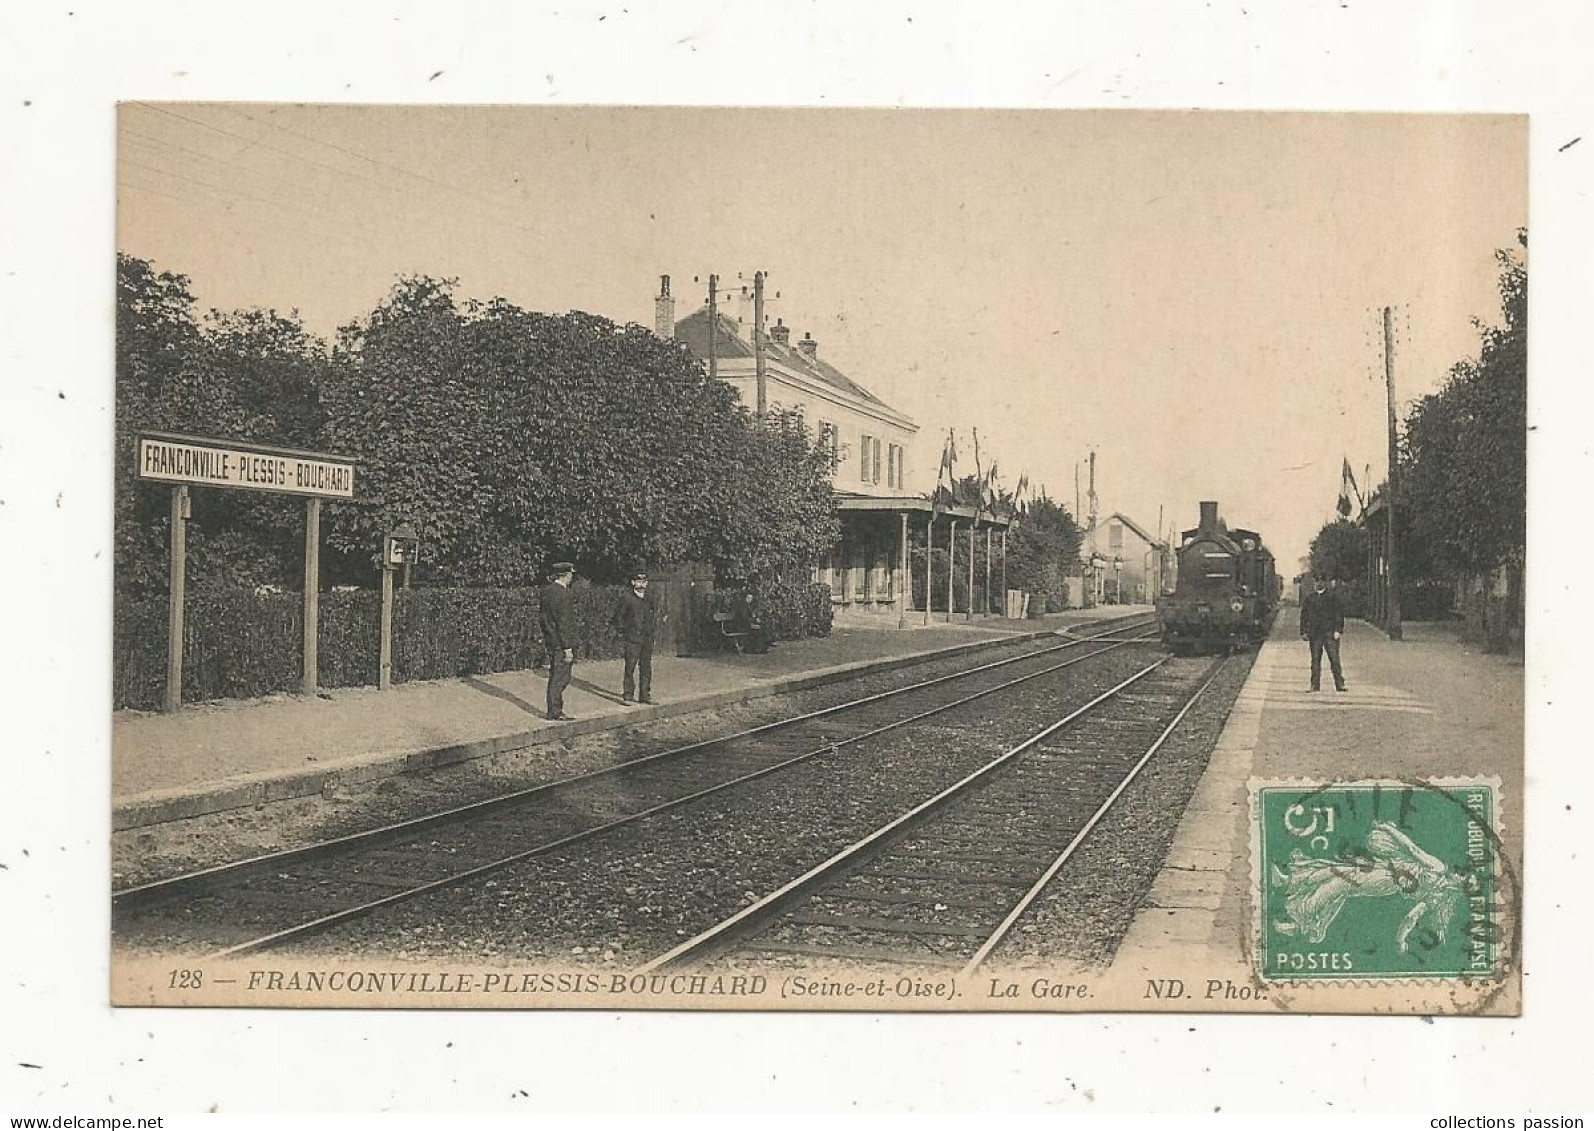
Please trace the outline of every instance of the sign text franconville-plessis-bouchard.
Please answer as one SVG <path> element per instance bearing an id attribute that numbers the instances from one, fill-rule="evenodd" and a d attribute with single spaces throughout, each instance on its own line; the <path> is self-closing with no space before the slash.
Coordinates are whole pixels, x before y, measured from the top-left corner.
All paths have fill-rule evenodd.
<path id="1" fill-rule="evenodd" d="M 267 491 L 303 496 L 352 498 L 354 493 L 354 462 L 344 457 L 248 444 L 231 441 L 151 434 L 138 437 L 137 472 L 141 479 L 172 483 Z"/>

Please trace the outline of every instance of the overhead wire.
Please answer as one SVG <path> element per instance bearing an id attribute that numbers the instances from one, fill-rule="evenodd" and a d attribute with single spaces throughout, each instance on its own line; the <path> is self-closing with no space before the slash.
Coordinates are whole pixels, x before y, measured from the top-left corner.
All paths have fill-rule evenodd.
<path id="1" fill-rule="evenodd" d="M 423 182 L 446 194 L 442 199 L 424 190 L 416 191 L 387 178 L 369 175 L 345 166 L 318 160 L 294 149 L 275 144 L 258 136 L 252 136 L 152 103 L 134 101 L 126 105 L 139 107 L 240 142 L 277 153 L 308 166 L 324 170 L 341 178 L 353 179 L 420 202 L 433 212 L 441 208 L 457 214 L 461 209 L 461 196 L 473 197 L 491 206 L 495 203 L 468 189 L 439 181 L 347 148 L 224 106 L 215 107 L 256 125 L 272 129 Z M 495 212 L 484 212 L 479 206 L 470 210 L 480 219 L 515 228 L 530 235 L 538 234 L 517 219 Z"/>
<path id="2" fill-rule="evenodd" d="M 220 106 L 219 109 L 247 120 L 347 155 L 382 169 L 387 169 L 437 187 L 449 194 L 451 200 L 462 194 L 472 197 L 491 208 L 516 207 L 509 202 L 488 196 L 473 188 L 436 180 L 399 165 L 383 161 L 361 152 L 266 119 L 253 116 L 234 106 Z M 516 219 L 504 217 L 504 221 L 521 228 L 531 234 L 536 234 Z"/>

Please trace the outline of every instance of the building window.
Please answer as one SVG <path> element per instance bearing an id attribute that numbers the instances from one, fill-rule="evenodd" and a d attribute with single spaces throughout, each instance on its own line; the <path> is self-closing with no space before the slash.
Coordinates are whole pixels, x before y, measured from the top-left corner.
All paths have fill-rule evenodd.
<path id="1" fill-rule="evenodd" d="M 892 488 L 900 490 L 905 487 L 904 450 L 901 445 L 891 444 L 888 449 L 888 485 Z"/>
<path id="2" fill-rule="evenodd" d="M 882 440 L 866 434 L 861 437 L 860 466 L 860 482 L 867 484 L 879 484 L 881 476 Z"/>
<path id="3" fill-rule="evenodd" d="M 838 426 L 831 422 L 820 420 L 819 429 L 821 441 L 828 447 L 831 470 L 833 475 L 836 471 L 841 460 L 841 446 Z"/>
<path id="4" fill-rule="evenodd" d="M 1123 550 L 1123 526 L 1118 523 L 1111 523 L 1108 528 L 1109 536 L 1109 553 L 1118 554 Z"/>

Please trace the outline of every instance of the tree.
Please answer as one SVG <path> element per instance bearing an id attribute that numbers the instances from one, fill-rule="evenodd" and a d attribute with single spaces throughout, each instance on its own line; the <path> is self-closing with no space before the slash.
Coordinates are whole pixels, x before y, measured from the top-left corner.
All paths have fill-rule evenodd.
<path id="1" fill-rule="evenodd" d="M 1019 523 L 1009 540 L 1008 585 L 1042 595 L 1048 611 L 1057 611 L 1067 606 L 1066 577 L 1080 574 L 1081 568 L 1079 553 L 1082 542 L 1082 533 L 1074 518 L 1064 506 L 1051 499 L 1043 487 L 1022 509 Z"/>
<path id="2" fill-rule="evenodd" d="M 146 429 L 298 447 L 314 446 L 323 425 L 318 391 L 328 366 L 327 347 L 307 331 L 296 315 L 256 310 L 196 317 L 187 277 L 157 270 L 148 261 L 119 254 L 117 285 L 115 514 L 116 575 L 119 593 L 138 595 L 164 592 L 168 581 L 169 488 L 139 481 L 135 472 L 137 434 Z M 292 523 L 293 500 L 238 491 L 201 489 L 192 491 L 187 570 L 191 585 L 301 584 L 303 536 Z"/>
<path id="3" fill-rule="evenodd" d="M 1362 581 L 1366 574 L 1368 543 L 1367 531 L 1361 526 L 1344 519 L 1323 525 L 1310 544 L 1308 567 L 1314 577 L 1350 584 Z"/>
<path id="4" fill-rule="evenodd" d="M 527 312 L 505 301 L 455 303 L 452 280 L 403 279 L 376 311 L 341 330 L 334 380 L 325 392 L 329 443 L 360 456 L 367 507 L 336 514 L 327 535 L 353 568 L 369 561 L 384 532 L 405 518 L 421 529 L 430 578 L 459 584 L 522 585 L 550 561 L 569 557 L 587 576 L 614 581 L 635 565 L 706 558 L 730 574 L 813 558 L 836 539 L 828 456 L 795 418 L 776 413 L 760 426 L 740 407 L 730 386 L 710 378 L 682 347 L 641 328 L 578 312 L 557 316 Z"/>
<path id="5" fill-rule="evenodd" d="M 1503 249 L 1495 254 L 1501 266 L 1499 285 L 1504 323 L 1496 328 L 1477 323 L 1481 338 L 1478 358 L 1456 362 L 1443 389 L 1418 401 L 1407 418 L 1400 490 L 1400 510 L 1410 517 L 1412 536 L 1440 575 L 1455 576 L 1509 566 L 1519 571 L 1525 558 L 1526 475 L 1526 384 L 1527 280 L 1525 264 L 1519 256 Z M 1526 233 L 1518 233 L 1521 246 L 1526 247 Z"/>

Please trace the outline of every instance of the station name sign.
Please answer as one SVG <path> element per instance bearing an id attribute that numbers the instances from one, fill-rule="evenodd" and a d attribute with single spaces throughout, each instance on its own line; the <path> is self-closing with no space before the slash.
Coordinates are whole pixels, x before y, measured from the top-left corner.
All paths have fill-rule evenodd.
<path id="1" fill-rule="evenodd" d="M 274 492 L 303 496 L 342 498 L 353 498 L 355 464 L 351 459 L 333 455 L 253 445 L 235 441 L 145 433 L 138 439 L 137 474 L 142 480 Z"/>

